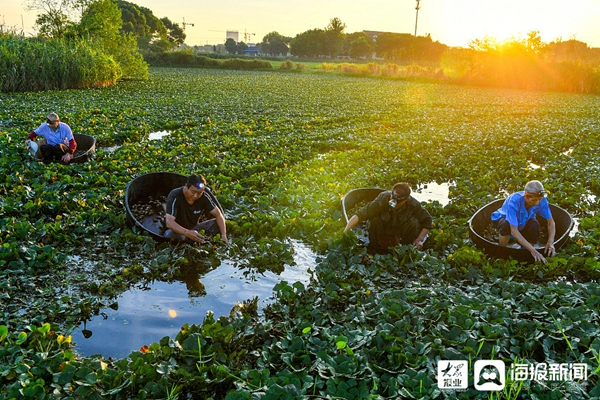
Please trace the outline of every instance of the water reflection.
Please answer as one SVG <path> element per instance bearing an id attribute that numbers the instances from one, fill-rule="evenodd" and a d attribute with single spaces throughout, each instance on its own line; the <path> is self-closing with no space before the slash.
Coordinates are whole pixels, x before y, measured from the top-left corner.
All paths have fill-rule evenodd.
<path id="1" fill-rule="evenodd" d="M 122 294 L 110 308 L 105 309 L 91 320 L 83 323 L 73 334 L 73 339 L 76 344 L 76 351 L 82 355 L 101 354 L 105 357 L 121 358 L 126 357 L 132 352 L 157 341 L 166 336 L 175 337 L 184 323 L 200 324 L 209 310 L 217 317 L 229 314 L 233 306 L 239 302 L 257 297 L 259 312 L 272 300 L 272 288 L 281 280 L 292 282 L 298 281 L 308 284 L 310 278 L 309 269 L 313 270 L 316 263 L 316 255 L 302 243 L 293 241 L 295 265 L 287 266 L 280 275 L 268 271 L 258 274 L 251 271 L 239 269 L 231 260 L 224 261 L 217 267 L 209 271 L 195 268 L 183 269 L 179 282 L 154 282 L 143 287 L 130 290 Z"/>

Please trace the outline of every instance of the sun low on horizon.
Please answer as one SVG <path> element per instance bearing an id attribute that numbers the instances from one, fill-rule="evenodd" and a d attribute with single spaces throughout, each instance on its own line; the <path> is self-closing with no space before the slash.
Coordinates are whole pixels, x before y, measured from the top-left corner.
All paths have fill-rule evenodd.
<path id="1" fill-rule="evenodd" d="M 575 3 L 564 1 L 549 2 L 541 0 L 531 0 L 527 1 L 507 0 L 500 2 L 492 1 L 456 0 L 452 1 L 436 0 L 420 0 L 419 21 L 421 35 L 431 31 L 432 39 L 452 46 L 467 46 L 472 40 L 488 38 L 501 42 L 508 40 L 525 38 L 529 32 L 537 31 L 544 42 L 575 39 L 585 41 L 592 47 L 600 47 L 600 30 L 596 22 L 600 16 L 600 2 L 586 1 Z"/>

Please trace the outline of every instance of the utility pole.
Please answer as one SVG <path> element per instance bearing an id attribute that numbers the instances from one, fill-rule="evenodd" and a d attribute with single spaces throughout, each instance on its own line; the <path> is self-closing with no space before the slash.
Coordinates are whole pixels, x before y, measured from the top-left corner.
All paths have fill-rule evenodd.
<path id="1" fill-rule="evenodd" d="M 415 38 L 417 35 L 417 28 L 418 18 L 418 14 L 420 7 L 420 1 L 422 0 L 416 0 L 416 6 L 415 8 L 416 12 L 415 29 Z"/>

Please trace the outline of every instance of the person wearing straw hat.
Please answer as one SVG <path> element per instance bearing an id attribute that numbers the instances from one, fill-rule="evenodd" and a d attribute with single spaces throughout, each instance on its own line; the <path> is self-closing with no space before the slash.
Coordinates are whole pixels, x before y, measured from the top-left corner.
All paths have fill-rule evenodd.
<path id="1" fill-rule="evenodd" d="M 525 186 L 524 191 L 511 194 L 504 202 L 501 208 L 492 213 L 491 219 L 499 234 L 499 246 L 507 246 L 511 236 L 524 248 L 531 253 L 535 261 L 547 262 L 545 257 L 534 247 L 540 237 L 540 225 L 536 217 L 537 214 L 547 220 L 548 236 L 544 251 L 546 257 L 553 257 L 556 253 L 554 242 L 556 229 L 547 198 L 547 194 L 542 183 L 536 180 L 531 180 Z"/>

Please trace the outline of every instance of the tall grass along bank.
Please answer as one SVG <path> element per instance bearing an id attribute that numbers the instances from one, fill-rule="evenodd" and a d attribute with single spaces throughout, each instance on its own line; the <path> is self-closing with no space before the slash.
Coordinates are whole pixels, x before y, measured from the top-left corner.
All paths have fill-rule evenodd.
<path id="1" fill-rule="evenodd" d="M 115 83 L 121 74 L 120 67 L 112 58 L 93 48 L 85 41 L 31 39 L 22 38 L 14 35 L 0 36 L 0 64 L 1 90 L 5 92 L 16 92 L 81 88 L 104 87 Z"/>

